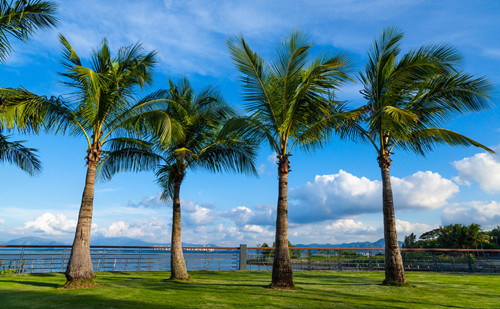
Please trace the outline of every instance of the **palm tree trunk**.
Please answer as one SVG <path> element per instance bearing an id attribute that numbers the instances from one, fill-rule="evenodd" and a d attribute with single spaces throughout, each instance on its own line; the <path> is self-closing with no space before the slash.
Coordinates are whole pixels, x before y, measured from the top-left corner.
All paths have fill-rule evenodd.
<path id="1" fill-rule="evenodd" d="M 294 284 L 288 245 L 288 203 L 287 199 L 288 183 L 289 163 L 288 156 L 280 156 L 278 165 L 279 183 L 279 193 L 277 207 L 276 234 L 275 239 L 276 247 L 274 257 L 272 273 L 272 281 L 271 286 L 277 288 L 292 288 Z"/>
<path id="2" fill-rule="evenodd" d="M 99 161 L 100 153 L 99 147 L 93 145 L 92 150 L 88 151 L 89 155 L 87 158 L 88 167 L 86 177 L 86 181 L 82 197 L 81 205 L 74 240 L 70 257 L 65 274 L 67 279 L 64 288 L 80 288 L 95 286 L 94 280 L 95 276 L 93 272 L 93 266 L 90 254 L 90 238 L 92 218 L 93 208 L 94 188 L 97 162 Z"/>
<path id="3" fill-rule="evenodd" d="M 392 189 L 389 172 L 391 161 L 389 155 L 379 156 L 379 165 L 381 170 L 383 189 L 383 206 L 384 228 L 385 250 L 385 284 L 405 284 L 406 280 L 402 258 L 398 243 L 396 227 L 395 215 Z"/>
<path id="4" fill-rule="evenodd" d="M 170 279 L 175 280 L 189 280 L 189 276 L 187 270 L 184 259 L 183 254 L 181 239 L 181 216 L 180 193 L 180 188 L 184 175 L 185 174 L 180 173 L 174 176 L 173 208 L 172 228 L 171 243 L 171 275 Z"/>

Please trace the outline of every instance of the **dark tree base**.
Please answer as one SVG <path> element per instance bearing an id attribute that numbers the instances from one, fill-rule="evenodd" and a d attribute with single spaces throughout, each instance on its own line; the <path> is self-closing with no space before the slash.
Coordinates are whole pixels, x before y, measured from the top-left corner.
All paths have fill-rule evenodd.
<path id="1" fill-rule="evenodd" d="M 266 287 L 270 289 L 287 290 L 294 290 L 299 289 L 299 288 L 292 284 L 291 286 L 289 285 L 276 285 L 270 284 L 270 285 Z"/>
<path id="2" fill-rule="evenodd" d="M 187 279 L 186 277 L 172 277 L 172 276 L 168 279 L 172 281 L 177 281 L 188 282 L 193 281 L 188 275 Z"/>
<path id="3" fill-rule="evenodd" d="M 87 279 L 75 279 L 66 281 L 66 283 L 60 288 L 65 289 L 83 289 L 99 287 L 99 286 L 101 286 L 96 284 L 94 278 L 91 278 Z"/>

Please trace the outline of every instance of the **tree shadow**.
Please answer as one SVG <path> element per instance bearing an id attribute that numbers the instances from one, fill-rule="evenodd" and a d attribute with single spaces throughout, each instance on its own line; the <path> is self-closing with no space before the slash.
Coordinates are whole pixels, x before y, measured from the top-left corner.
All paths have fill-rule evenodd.
<path id="1" fill-rule="evenodd" d="M 59 293 L 49 294 L 31 291 L 10 291 L 6 293 L 0 293 L 2 300 L 2 308 L 31 308 L 35 306 L 38 308 L 69 308 L 73 307 L 82 308 L 150 308 L 154 309 L 165 308 L 179 308 L 175 305 L 163 304 L 161 305 L 129 300 L 112 299 L 90 294 L 79 294 L 73 293 L 63 294 Z"/>
<path id="2" fill-rule="evenodd" d="M 2 280 L 2 282 L 8 282 L 18 284 L 28 285 L 40 287 L 48 287 L 57 288 L 61 286 L 60 284 L 43 282 L 33 281 L 24 281 L 6 280 Z"/>

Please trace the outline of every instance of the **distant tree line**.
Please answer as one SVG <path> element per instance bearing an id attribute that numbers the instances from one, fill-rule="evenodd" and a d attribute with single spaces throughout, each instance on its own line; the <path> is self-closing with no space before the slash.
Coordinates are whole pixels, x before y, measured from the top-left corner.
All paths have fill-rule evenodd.
<path id="1" fill-rule="evenodd" d="M 274 250 L 272 249 L 266 249 L 262 250 L 257 250 L 257 254 L 266 257 L 273 257 L 274 255 Z M 294 258 L 296 259 L 301 257 L 301 250 L 289 250 L 289 254 L 292 259 Z M 269 246 L 265 241 L 262 245 L 257 243 L 257 247 L 265 248 L 269 248 Z M 289 240 L 288 243 L 288 247 L 290 248 L 294 248 L 297 246 L 293 245 Z M 273 242 L 272 247 L 276 247 L 276 242 Z"/>
<path id="2" fill-rule="evenodd" d="M 439 248 L 462 249 L 500 249 L 499 243 L 500 231 L 500 225 L 490 231 L 483 231 L 479 224 L 472 223 L 471 225 L 452 224 L 444 226 L 425 232 L 416 241 L 416 235 L 413 233 L 404 237 L 403 248 Z"/>

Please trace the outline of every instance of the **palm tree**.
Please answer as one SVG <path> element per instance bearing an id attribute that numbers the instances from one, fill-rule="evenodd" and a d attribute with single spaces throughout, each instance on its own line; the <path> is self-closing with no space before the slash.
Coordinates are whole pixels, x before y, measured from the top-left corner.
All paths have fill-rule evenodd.
<path id="1" fill-rule="evenodd" d="M 450 130 L 439 127 L 452 117 L 470 111 L 478 111 L 489 107 L 490 84 L 485 78 L 477 78 L 459 71 L 457 65 L 461 58 L 451 46 L 439 44 L 425 46 L 407 53 L 398 59 L 400 52 L 400 42 L 404 34 L 396 28 L 386 28 L 380 38 L 375 41 L 368 55 L 369 59 L 364 74 L 360 72 L 360 79 L 364 87 L 361 93 L 368 102 L 361 113 L 364 123 L 352 124 L 346 127 L 343 135 L 370 143 L 376 150 L 378 163 L 381 170 L 383 189 L 383 205 L 385 252 L 385 284 L 402 284 L 406 282 L 403 265 L 397 239 L 393 199 L 389 170 L 392 163 L 391 155 L 394 149 L 408 150 L 423 155 L 437 145 L 446 144 L 453 146 L 476 146 L 491 152 L 489 148 L 469 138 Z"/>
<path id="2" fill-rule="evenodd" d="M 279 178 L 276 229 L 276 251 L 274 257 L 271 287 L 282 288 L 293 288 L 293 278 L 288 247 L 288 203 L 287 198 L 290 157 L 296 145 L 309 151 L 322 145 L 329 135 L 333 126 L 342 116 L 338 114 L 340 105 L 332 99 L 331 94 L 340 84 L 348 79 L 346 73 L 351 61 L 343 54 L 328 54 L 309 61 L 309 55 L 312 45 L 304 34 L 297 31 L 290 35 L 277 50 L 274 58 L 268 63 L 249 47 L 243 37 L 232 37 L 227 43 L 231 56 L 237 68 L 242 74 L 241 80 L 248 111 L 252 113 L 254 121 L 248 123 L 255 128 L 268 140 L 272 151 L 277 153 Z"/>
<path id="3" fill-rule="evenodd" d="M 54 107 L 57 111 L 48 125 L 57 132 L 69 132 L 76 135 L 84 135 L 88 145 L 86 160 L 87 170 L 86 178 L 74 241 L 69 262 L 66 271 L 67 282 L 64 287 L 73 288 L 93 285 L 94 276 L 90 252 L 90 238 L 96 170 L 103 148 L 135 140 L 128 134 L 132 130 L 141 130 L 148 127 L 139 120 L 143 118 L 155 120 L 160 124 L 160 129 L 168 134 L 169 122 L 167 117 L 162 123 L 151 108 L 151 102 L 156 102 L 160 94 L 155 92 L 134 104 L 136 91 L 152 83 L 152 69 L 156 61 L 156 52 L 145 53 L 140 44 L 120 48 L 116 57 L 112 57 L 107 41 L 103 40 L 99 48 L 93 51 L 88 68 L 83 65 L 78 55 L 64 36 L 60 35 L 63 53 L 63 64 L 66 70 L 61 75 L 66 78 L 64 84 L 75 90 L 67 100 L 71 103 L 61 104 Z"/>
<path id="4" fill-rule="evenodd" d="M 41 171 L 41 164 L 36 154 L 36 150 L 22 145 L 23 141 L 10 141 L 8 135 L 3 135 L 2 131 L 15 128 L 23 130 L 36 131 L 43 121 L 43 119 L 40 115 L 43 108 L 43 104 L 38 106 L 37 113 L 26 113 L 26 107 L 27 103 L 39 103 L 44 100 L 34 99 L 36 96 L 21 88 L 16 90 L 12 89 L 0 89 L 0 161 L 14 164 L 31 175 L 33 175 Z M 38 29 L 47 29 L 56 25 L 57 21 L 54 15 L 56 7 L 55 3 L 48 1 L 13 1 L 0 0 L 0 63 L 4 62 L 12 50 L 12 47 L 9 40 L 9 36 L 25 41 L 31 37 Z"/>
<path id="5" fill-rule="evenodd" d="M 171 280 L 189 280 L 182 250 L 181 237 L 181 211 L 180 188 L 188 170 L 205 169 L 213 172 L 230 171 L 242 172 L 257 175 L 254 165 L 255 151 L 255 145 L 249 140 L 240 138 L 238 130 L 233 130 L 231 126 L 224 127 L 225 123 L 236 114 L 225 102 L 215 89 L 211 87 L 206 89 L 199 94 L 194 92 L 187 79 L 183 79 L 176 85 L 169 79 L 169 89 L 165 96 L 166 102 L 163 111 L 171 117 L 171 121 L 175 126 L 170 143 L 156 141 L 152 144 L 146 142 L 138 143 L 125 143 L 117 146 L 112 152 L 106 153 L 99 170 L 106 179 L 120 171 L 132 171 L 155 170 L 159 183 L 163 190 L 163 199 L 171 198 L 173 202 L 173 209 L 171 243 Z"/>

